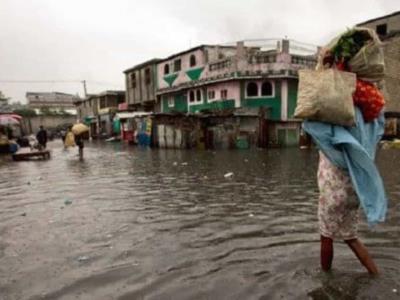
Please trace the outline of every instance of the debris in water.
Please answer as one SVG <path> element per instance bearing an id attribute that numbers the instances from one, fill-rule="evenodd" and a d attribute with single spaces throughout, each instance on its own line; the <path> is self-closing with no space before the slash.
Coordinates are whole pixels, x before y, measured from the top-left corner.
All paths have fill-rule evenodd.
<path id="1" fill-rule="evenodd" d="M 26 216 L 27 215 L 26 212 L 25 212 L 20 215 L 22 216 Z"/>
<path id="2" fill-rule="evenodd" d="M 176 162 L 174 162 L 173 165 L 176 166 L 179 164 Z"/>
<path id="3" fill-rule="evenodd" d="M 72 204 L 72 200 L 68 199 L 67 198 L 64 202 L 65 205 L 69 205 Z"/>
<path id="4" fill-rule="evenodd" d="M 250 213 L 249 216 L 250 217 L 254 217 L 254 214 Z"/>
<path id="5" fill-rule="evenodd" d="M 208 179 L 208 176 L 205 176 L 202 178 L 207 179 Z"/>
<path id="6" fill-rule="evenodd" d="M 186 162 L 184 162 L 180 165 L 185 166 L 189 164 Z"/>
<path id="7" fill-rule="evenodd" d="M 40 177 L 39 175 L 38 180 L 42 180 L 43 179 L 41 175 Z"/>
<path id="8" fill-rule="evenodd" d="M 246 159 L 245 158 L 244 162 L 248 162 L 250 160 Z"/>
<path id="9" fill-rule="evenodd" d="M 225 178 L 229 178 L 233 176 L 235 174 L 233 172 L 229 172 L 224 175 Z"/>
<path id="10" fill-rule="evenodd" d="M 28 181 L 27 184 L 28 185 L 32 184 Z"/>
<path id="11" fill-rule="evenodd" d="M 89 260 L 89 257 L 87 256 L 79 256 L 77 260 L 80 262 L 84 262 Z"/>
<path id="12" fill-rule="evenodd" d="M 393 289 L 393 291 L 392 289 L 393 293 L 397 293 L 397 289 Z"/>

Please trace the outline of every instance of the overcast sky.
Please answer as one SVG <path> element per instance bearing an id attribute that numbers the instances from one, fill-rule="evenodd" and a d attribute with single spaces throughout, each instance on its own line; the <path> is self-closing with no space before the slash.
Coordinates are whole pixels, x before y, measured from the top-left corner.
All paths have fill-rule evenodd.
<path id="1" fill-rule="evenodd" d="M 25 101 L 25 92 L 30 91 L 56 91 L 84 95 L 81 80 L 87 80 L 88 93 L 111 89 L 124 89 L 124 81 L 123 70 L 154 57 L 162 58 L 200 44 L 213 43 L 223 43 L 252 38 L 287 38 L 317 45 L 323 45 L 336 34 L 360 22 L 400 10 L 400 0 L 366 0 L 360 1 L 340 0 L 167 0 L 35 0 L 0 0 L 0 90 L 14 101 Z M 7 83 L 3 81 L 27 81 L 68 81 L 61 83 Z"/>

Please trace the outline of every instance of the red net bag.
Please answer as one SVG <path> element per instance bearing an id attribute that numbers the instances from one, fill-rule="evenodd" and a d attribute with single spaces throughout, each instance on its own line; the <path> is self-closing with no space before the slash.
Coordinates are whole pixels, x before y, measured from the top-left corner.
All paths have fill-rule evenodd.
<path id="1" fill-rule="evenodd" d="M 353 101 L 355 105 L 359 107 L 363 115 L 365 121 L 369 122 L 373 120 L 378 117 L 382 109 L 385 104 L 385 101 L 383 95 L 373 83 L 367 82 L 357 78 L 356 89 L 353 95 Z"/>

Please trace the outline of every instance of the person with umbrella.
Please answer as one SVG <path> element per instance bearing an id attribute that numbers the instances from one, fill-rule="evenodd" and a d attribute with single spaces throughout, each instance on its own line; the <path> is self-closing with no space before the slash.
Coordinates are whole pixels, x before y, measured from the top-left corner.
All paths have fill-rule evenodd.
<path id="1" fill-rule="evenodd" d="M 77 135 L 75 135 L 75 142 L 78 147 L 79 155 L 79 159 L 82 160 L 83 160 L 83 154 L 84 144 L 83 139 L 81 134 Z"/>
<path id="2" fill-rule="evenodd" d="M 78 147 L 79 151 L 79 156 L 80 160 L 83 160 L 83 152 L 84 146 L 83 135 L 84 133 L 89 131 L 89 129 L 85 124 L 79 123 L 74 125 L 73 125 L 71 129 L 75 136 L 75 142 Z"/>
<path id="3" fill-rule="evenodd" d="M 67 131 L 63 140 L 64 144 L 65 149 L 66 148 L 70 147 L 74 147 L 75 145 L 75 138 L 73 133 L 71 129 L 72 129 L 72 125 L 67 128 Z"/>
<path id="4" fill-rule="evenodd" d="M 85 125 L 81 123 L 78 123 L 68 128 L 68 131 L 65 139 L 64 146 L 67 147 L 73 146 L 77 145 L 79 150 L 79 156 L 80 160 L 83 160 L 83 152 L 84 146 L 83 135 L 84 133 L 89 131 L 89 128 Z"/>

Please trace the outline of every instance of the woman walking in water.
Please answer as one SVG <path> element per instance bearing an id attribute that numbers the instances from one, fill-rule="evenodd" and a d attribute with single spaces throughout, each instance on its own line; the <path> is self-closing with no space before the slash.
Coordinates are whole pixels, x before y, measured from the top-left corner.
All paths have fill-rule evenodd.
<path id="1" fill-rule="evenodd" d="M 372 258 L 363 244 L 357 237 L 357 231 L 359 207 L 359 203 L 348 172 L 332 164 L 321 151 L 320 156 L 318 172 L 318 185 L 320 192 L 318 208 L 318 215 L 321 245 L 321 267 L 325 272 L 331 269 L 334 254 L 333 243 L 333 239 L 343 239 L 360 261 L 371 274 L 377 274 L 378 270 Z"/>
<path id="2" fill-rule="evenodd" d="M 320 258 L 321 268 L 325 271 L 331 270 L 334 254 L 333 243 L 334 239 L 341 239 L 346 243 L 370 274 L 378 274 L 378 269 L 367 249 L 357 236 L 359 206 L 363 207 L 369 226 L 384 220 L 387 208 L 387 201 L 382 180 L 375 165 L 374 160 L 377 145 L 384 131 L 384 122 L 383 113 L 384 100 L 375 83 L 384 75 L 383 60 L 381 70 L 375 65 L 372 69 L 367 60 L 362 66 L 363 74 L 357 74 L 355 66 L 350 63 L 355 54 L 361 51 L 366 44 L 370 47 L 379 46 L 379 40 L 374 32 L 367 29 L 357 28 L 345 33 L 321 55 L 317 69 L 333 68 L 342 71 L 353 71 L 357 76 L 357 80 L 353 100 L 355 112 L 355 126 L 341 126 L 328 123 L 309 121 L 303 123 L 304 130 L 311 135 L 319 148 L 318 186 L 320 191 L 318 207 L 318 214 L 320 237 Z M 376 51 L 373 55 L 381 55 Z"/>

